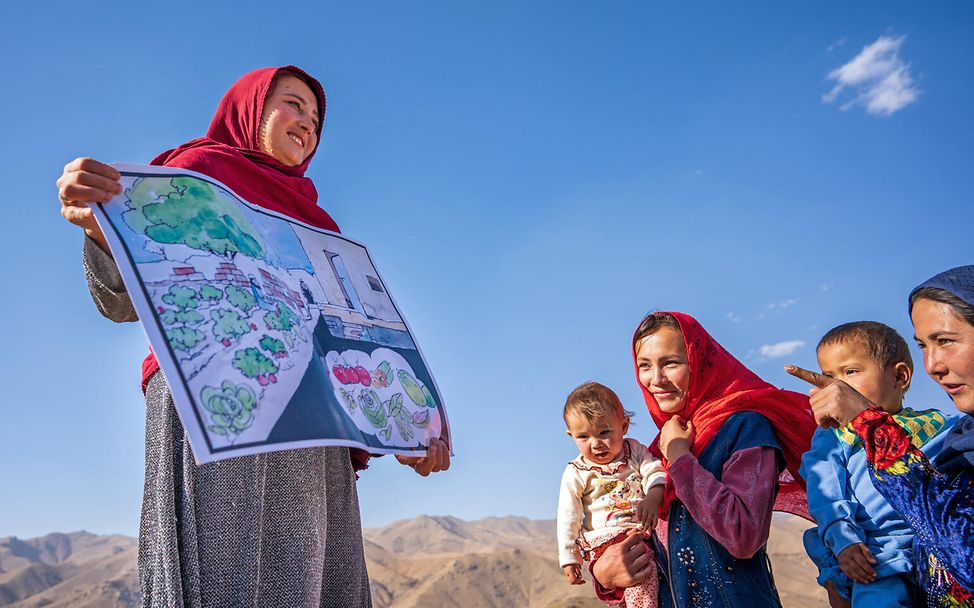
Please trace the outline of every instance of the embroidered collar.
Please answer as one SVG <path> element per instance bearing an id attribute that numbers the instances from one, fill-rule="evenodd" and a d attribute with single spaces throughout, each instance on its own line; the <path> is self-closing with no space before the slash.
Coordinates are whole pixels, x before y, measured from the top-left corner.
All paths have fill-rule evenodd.
<path id="1" fill-rule="evenodd" d="M 911 438 L 911 443 L 919 450 L 943 429 L 947 421 L 943 413 L 935 409 L 917 411 L 910 408 L 905 407 L 898 413 L 892 415 L 897 424 L 905 430 Z M 856 449 L 861 447 L 861 442 L 848 426 L 834 431 L 840 440 Z"/>
<path id="2" fill-rule="evenodd" d="M 626 438 L 624 442 L 623 450 L 620 459 L 606 465 L 591 464 L 585 461 L 580 455 L 569 463 L 580 471 L 595 471 L 604 475 L 613 475 L 619 472 L 623 468 L 628 465 L 631 455 L 630 439 Z"/>

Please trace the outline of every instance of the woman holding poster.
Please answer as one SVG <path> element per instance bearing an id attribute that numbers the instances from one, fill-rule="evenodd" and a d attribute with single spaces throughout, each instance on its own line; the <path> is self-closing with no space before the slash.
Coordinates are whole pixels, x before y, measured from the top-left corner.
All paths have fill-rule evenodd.
<path id="1" fill-rule="evenodd" d="M 368 454 L 342 447 L 309 448 L 238 457 L 197 466 L 173 402 L 171 392 L 151 352 L 143 364 L 142 384 L 147 403 L 145 489 L 140 530 L 139 570 L 144 606 L 192 606 L 371 607 L 355 483 L 355 470 L 365 468 Z M 338 232 L 335 221 L 318 205 L 314 182 L 303 176 L 318 146 L 326 98 L 319 82 L 295 66 L 255 70 L 243 76 L 224 94 L 206 135 L 157 156 L 151 164 L 193 170 L 223 182 L 248 201 L 318 227 Z M 86 157 L 69 162 L 58 182 L 63 218 L 85 229 L 84 268 L 93 299 L 103 315 L 118 323 L 138 320 L 89 203 L 106 202 L 122 191 L 116 169 Z M 449 450 L 444 441 L 432 441 L 426 458 L 397 458 L 423 476 L 449 468 Z"/>

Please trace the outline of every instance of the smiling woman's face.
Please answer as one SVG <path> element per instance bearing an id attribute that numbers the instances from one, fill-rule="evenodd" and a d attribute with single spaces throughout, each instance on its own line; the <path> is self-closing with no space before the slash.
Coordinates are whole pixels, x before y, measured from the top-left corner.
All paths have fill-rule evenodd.
<path id="1" fill-rule="evenodd" d="M 282 163 L 289 166 L 299 166 L 313 152 L 317 143 L 317 127 L 319 123 L 317 100 L 310 88 L 302 79 L 290 74 L 282 74 L 276 80 L 265 102 L 259 135 L 260 150 L 269 154 Z"/>
<path id="2" fill-rule="evenodd" d="M 639 381 L 655 398 L 660 408 L 664 413 L 671 414 L 680 412 L 686 402 L 690 376 L 687 354 L 682 333 L 670 327 L 664 326 L 653 333 L 639 340 L 636 345 L 635 350 Z"/>

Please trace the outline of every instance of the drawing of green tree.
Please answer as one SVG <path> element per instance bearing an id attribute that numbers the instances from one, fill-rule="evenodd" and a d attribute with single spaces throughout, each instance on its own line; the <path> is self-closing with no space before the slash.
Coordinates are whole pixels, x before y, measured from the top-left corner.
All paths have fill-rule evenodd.
<path id="1" fill-rule="evenodd" d="M 200 313 L 195 310 L 187 310 L 176 313 L 176 319 L 177 321 L 187 325 L 196 325 L 203 322 L 204 318 Z"/>
<path id="2" fill-rule="evenodd" d="M 258 232 L 239 208 L 225 197 L 219 195 L 214 187 L 201 179 L 189 177 L 177 177 L 166 180 L 159 178 L 141 178 L 127 191 L 129 211 L 125 213 L 125 222 L 136 231 L 159 243 L 172 244 L 183 244 L 191 248 L 232 258 L 239 253 L 252 258 L 260 258 L 263 249 Z"/>
<path id="3" fill-rule="evenodd" d="M 290 332 L 298 319 L 297 315 L 286 305 L 282 302 L 277 302 L 277 311 L 266 313 L 263 318 L 269 329 L 285 332 Z"/>
<path id="4" fill-rule="evenodd" d="M 205 302 L 215 302 L 221 300 L 223 296 L 223 291 L 218 288 L 208 284 L 201 287 L 199 294 L 200 298 Z"/>
<path id="5" fill-rule="evenodd" d="M 171 346 L 176 350 L 188 352 L 192 351 L 199 342 L 204 339 L 205 334 L 193 328 L 183 326 L 174 328 L 166 329 L 166 336 Z"/>
<path id="6" fill-rule="evenodd" d="M 256 378 L 262 386 L 272 382 L 276 382 L 276 373 L 279 368 L 274 364 L 272 360 L 260 353 L 259 349 L 252 347 L 237 351 L 234 356 L 232 366 L 237 369 L 245 376 L 249 378 Z"/>
<path id="7" fill-rule="evenodd" d="M 285 352 L 285 346 L 283 342 L 265 334 L 260 340 L 259 344 L 262 349 L 274 355 Z"/>
<path id="8" fill-rule="evenodd" d="M 231 305 L 235 306 L 243 312 L 247 313 L 257 305 L 256 299 L 250 289 L 246 289 L 233 285 L 229 285 L 226 289 L 227 298 Z"/>
<path id="9" fill-rule="evenodd" d="M 214 321 L 213 334 L 215 339 L 222 342 L 225 346 L 229 346 L 230 342 L 248 333 L 252 330 L 249 320 L 243 317 L 233 310 L 225 309 L 216 309 L 211 311 L 210 316 Z"/>
<path id="10" fill-rule="evenodd" d="M 176 285 L 172 285 L 167 293 L 162 297 L 162 301 L 171 305 L 176 306 L 182 310 L 193 308 L 194 309 L 198 307 L 200 303 L 197 292 L 193 289 Z"/>

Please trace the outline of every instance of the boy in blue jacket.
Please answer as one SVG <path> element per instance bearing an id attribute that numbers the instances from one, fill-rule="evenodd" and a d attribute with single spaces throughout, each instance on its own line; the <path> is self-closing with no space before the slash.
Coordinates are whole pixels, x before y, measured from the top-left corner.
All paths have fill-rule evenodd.
<path id="1" fill-rule="evenodd" d="M 819 428 L 814 434 L 810 451 L 803 455 L 801 472 L 807 483 L 809 510 L 818 525 L 804 533 L 805 549 L 819 570 L 818 582 L 828 590 L 830 603 L 834 608 L 847 607 L 913 607 L 916 583 L 913 579 L 912 543 L 913 531 L 874 488 L 862 445 L 850 429 Z M 817 356 L 823 375 L 843 380 L 892 415 L 911 437 L 912 443 L 931 458 L 941 449 L 944 436 L 958 418 L 935 409 L 917 411 L 903 407 L 902 402 L 912 377 L 913 363 L 907 344 L 895 330 L 878 322 L 855 322 L 838 326 L 825 334 L 817 346 Z"/>

